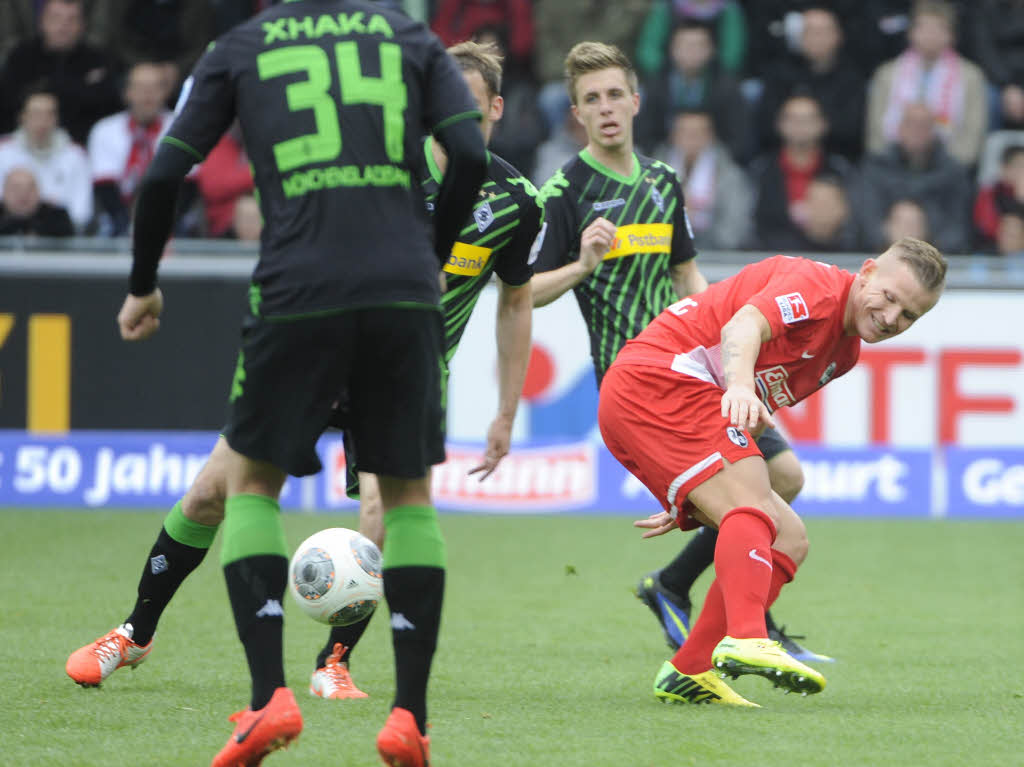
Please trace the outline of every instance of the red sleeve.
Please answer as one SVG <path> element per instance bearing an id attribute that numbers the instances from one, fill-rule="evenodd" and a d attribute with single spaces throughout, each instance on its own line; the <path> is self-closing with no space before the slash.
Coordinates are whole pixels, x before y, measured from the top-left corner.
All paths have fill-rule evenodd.
<path id="1" fill-rule="evenodd" d="M 238 146 L 232 142 L 225 135 L 198 169 L 197 180 L 201 195 L 205 200 L 217 202 L 233 199 L 253 189 L 254 183 L 248 164 L 241 161 L 241 153 Z"/>
<path id="2" fill-rule="evenodd" d="M 462 3 L 458 0 L 442 0 L 430 26 L 434 32 L 441 40 L 445 47 L 449 47 L 459 40 L 458 35 L 458 30 L 454 28 Z"/>
<path id="3" fill-rule="evenodd" d="M 534 30 L 531 3 L 527 0 L 512 0 L 510 4 L 509 38 L 508 43 L 509 52 L 512 57 L 523 60 L 527 60 L 532 56 L 534 47 Z"/>
<path id="4" fill-rule="evenodd" d="M 995 201 L 995 188 L 990 186 L 981 188 L 978 193 L 973 210 L 973 218 L 976 229 L 986 237 L 994 240 L 998 236 L 999 214 Z"/>
<path id="5" fill-rule="evenodd" d="M 784 259 L 763 288 L 746 302 L 760 310 L 770 324 L 772 338 L 777 338 L 793 330 L 803 330 L 813 323 L 835 320 L 837 311 L 842 311 L 843 307 L 839 306 L 845 287 L 844 272 L 834 267 L 814 261 L 799 259 Z"/>

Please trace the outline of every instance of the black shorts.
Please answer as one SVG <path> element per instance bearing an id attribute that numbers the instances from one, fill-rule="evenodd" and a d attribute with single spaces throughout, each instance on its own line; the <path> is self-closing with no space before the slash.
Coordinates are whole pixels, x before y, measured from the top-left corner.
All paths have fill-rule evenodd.
<path id="1" fill-rule="evenodd" d="M 424 477 L 433 464 L 445 461 L 441 400 L 442 316 L 439 308 L 414 306 L 358 309 L 331 315 L 282 321 L 248 318 L 243 328 L 241 350 L 230 397 L 225 439 L 234 450 L 253 459 L 266 461 L 294 476 L 313 474 L 323 468 L 314 449 L 319 436 L 337 416 L 342 403 L 345 429 L 349 431 L 363 471 L 409 479 Z"/>
<path id="2" fill-rule="evenodd" d="M 780 454 L 792 448 L 781 434 L 775 428 L 766 428 L 760 436 L 755 441 L 763 456 L 765 461 L 768 461 Z"/>
<path id="3" fill-rule="evenodd" d="M 358 455 L 353 434 L 346 426 L 349 406 L 347 402 L 340 402 L 331 420 L 330 427 L 342 429 L 346 472 L 346 494 L 350 499 L 358 500 L 360 496 L 359 472 L 373 471 L 365 468 L 365 463 L 358 460 Z M 444 441 L 446 433 L 446 420 L 447 386 L 449 370 L 442 360 L 441 369 L 441 415 L 442 441 Z"/>

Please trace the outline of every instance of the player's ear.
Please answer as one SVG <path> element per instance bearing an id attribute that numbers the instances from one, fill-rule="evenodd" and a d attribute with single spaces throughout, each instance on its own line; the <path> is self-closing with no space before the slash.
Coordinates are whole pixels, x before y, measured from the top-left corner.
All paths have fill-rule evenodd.
<path id="1" fill-rule="evenodd" d="M 504 107 L 504 101 L 502 96 L 498 95 L 493 97 L 490 102 L 490 118 L 492 122 L 496 122 L 502 118 Z"/>
<path id="2" fill-rule="evenodd" d="M 634 91 L 632 95 L 633 109 L 633 114 L 634 116 L 638 114 L 640 106 L 640 96 L 638 92 Z"/>
<path id="3" fill-rule="evenodd" d="M 863 277 L 867 277 L 877 269 L 877 261 L 873 258 L 867 258 L 863 263 L 859 273 Z"/>

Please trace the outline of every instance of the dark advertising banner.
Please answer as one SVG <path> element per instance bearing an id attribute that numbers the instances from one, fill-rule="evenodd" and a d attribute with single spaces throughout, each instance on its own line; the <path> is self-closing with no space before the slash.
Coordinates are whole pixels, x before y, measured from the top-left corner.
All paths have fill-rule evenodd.
<path id="1" fill-rule="evenodd" d="M 161 280 L 165 303 L 160 332 L 144 343 L 126 343 L 120 339 L 115 319 L 126 292 L 126 277 L 41 277 L 4 275 L 0 282 L 0 428 L 23 429 L 39 432 L 56 432 L 73 429 L 217 429 L 223 424 L 227 396 L 237 353 L 241 319 L 246 306 L 246 280 L 212 277 Z"/>

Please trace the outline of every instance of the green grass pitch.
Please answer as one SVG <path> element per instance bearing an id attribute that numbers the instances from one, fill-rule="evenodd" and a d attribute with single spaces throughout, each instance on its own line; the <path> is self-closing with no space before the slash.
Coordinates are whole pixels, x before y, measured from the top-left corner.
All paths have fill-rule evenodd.
<path id="1" fill-rule="evenodd" d="M 810 520 L 811 557 L 777 604 L 776 615 L 812 647 L 840 660 L 823 668 L 829 687 L 817 697 L 785 696 L 761 678 L 742 678 L 733 684 L 741 694 L 763 705 L 761 711 L 662 705 L 650 694 L 653 675 L 669 654 L 651 614 L 630 592 L 638 577 L 668 561 L 685 539 L 682 533 L 642 542 L 626 516 L 509 517 L 442 515 L 449 551 L 449 579 L 441 641 L 429 694 L 435 767 L 514 764 L 541 767 L 885 766 L 1024 765 L 1024 523 Z M 134 672 L 119 670 L 98 690 L 79 689 L 63 672 L 68 653 L 118 624 L 130 610 L 139 573 L 163 516 L 158 513 L 0 510 L 2 574 L 0 731 L 5 735 L 0 763 L 11 766 L 207 765 L 232 731 L 225 717 L 246 704 L 249 690 L 244 656 L 235 634 L 215 548 L 165 612 L 151 657 Z M 326 630 L 286 603 L 286 673 L 304 712 L 306 730 L 292 749 L 268 757 L 266 765 L 369 766 L 377 764 L 373 740 L 387 713 L 393 686 L 390 640 L 384 612 L 376 617 L 353 658 L 353 676 L 370 699 L 330 703 L 308 695 L 309 672 Z M 285 527 L 292 547 L 318 528 L 356 525 L 354 515 L 285 515 Z"/>

